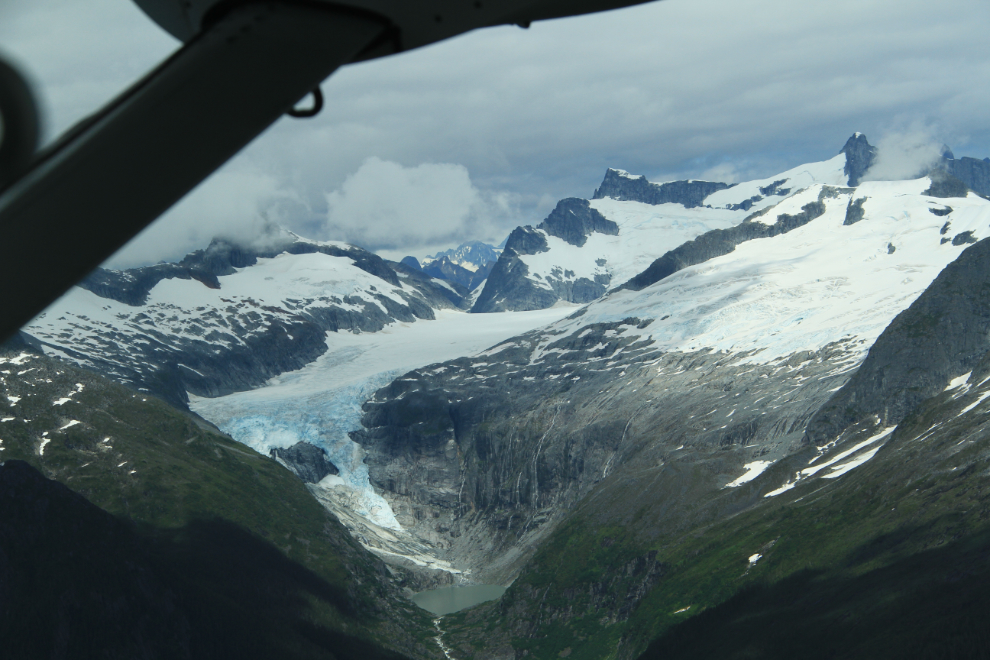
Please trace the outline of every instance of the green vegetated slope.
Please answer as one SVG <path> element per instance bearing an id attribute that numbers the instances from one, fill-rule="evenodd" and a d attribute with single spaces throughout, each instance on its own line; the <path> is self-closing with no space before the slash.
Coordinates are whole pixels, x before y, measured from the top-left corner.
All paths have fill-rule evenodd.
<path id="1" fill-rule="evenodd" d="M 775 466 L 760 478 L 694 513 L 713 522 L 686 529 L 650 530 L 661 503 L 645 475 L 620 475 L 608 485 L 609 494 L 588 497 L 538 554 L 501 601 L 444 619 L 460 657 L 494 657 L 493 649 L 522 651 L 525 657 L 590 659 L 635 657 L 650 658 L 829 658 L 988 657 L 990 638 L 985 623 L 990 615 L 990 455 L 990 401 L 956 417 L 961 411 L 990 393 L 990 382 L 956 398 L 951 391 L 928 401 L 898 427 L 873 459 L 838 478 L 808 480 L 777 496 L 765 498 L 818 454 L 814 449 Z M 690 489 L 691 475 L 667 474 L 666 479 Z M 624 601 L 636 602 L 644 590 L 648 592 L 631 611 L 624 611 Z"/>
<path id="2" fill-rule="evenodd" d="M 990 617 L 990 450 L 990 281 L 984 240 L 969 250 L 878 338 L 861 370 L 831 400 L 846 401 L 849 391 L 863 392 L 838 427 L 832 413 L 822 418 L 829 430 L 823 445 L 810 442 L 743 486 L 713 490 L 704 464 L 674 460 L 650 469 L 619 469 L 587 496 L 538 552 L 501 601 L 445 619 L 449 642 L 463 657 L 602 658 L 819 658 L 990 657 L 986 620 Z M 910 409 L 881 421 L 893 404 L 914 395 Z M 917 334 L 917 318 L 934 318 L 924 336 Z"/>
<path id="3" fill-rule="evenodd" d="M 288 470 L 159 401 L 51 359 L 19 351 L 0 352 L 0 460 L 7 461 L 0 474 L 0 631 L 5 657 L 316 658 L 376 658 L 431 657 L 436 654 L 427 615 L 393 593 L 384 564 L 363 550 Z"/>

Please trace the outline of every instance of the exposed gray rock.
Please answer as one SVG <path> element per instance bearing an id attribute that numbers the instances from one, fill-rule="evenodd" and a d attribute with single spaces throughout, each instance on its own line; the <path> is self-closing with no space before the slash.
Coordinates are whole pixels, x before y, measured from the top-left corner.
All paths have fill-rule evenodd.
<path id="1" fill-rule="evenodd" d="M 419 260 L 412 256 L 406 256 L 401 259 L 400 263 L 406 266 L 413 268 L 417 270 L 423 270 Z"/>
<path id="2" fill-rule="evenodd" d="M 840 152 L 846 154 L 846 162 L 844 172 L 848 177 L 847 182 L 849 186 L 858 186 L 864 174 L 874 163 L 877 153 L 877 149 L 869 144 L 865 135 L 857 133 L 849 138 Z"/>
<path id="3" fill-rule="evenodd" d="M 736 184 L 692 180 L 688 181 L 677 181 L 660 184 L 648 182 L 644 176 L 631 177 L 613 169 L 608 169 L 602 183 L 593 195 L 593 199 L 610 198 L 625 201 L 636 201 L 650 204 L 677 203 L 689 208 L 702 206 L 705 198 L 715 192 L 732 187 Z"/>
<path id="4" fill-rule="evenodd" d="M 329 459 L 323 449 L 309 443 L 301 441 L 287 448 L 272 448 L 269 455 L 294 473 L 305 483 L 318 483 L 326 476 L 339 474 L 339 470 Z"/>
<path id="5" fill-rule="evenodd" d="M 942 271 L 925 292 L 909 307 L 897 316 L 875 342 L 862 366 L 844 387 L 835 393 L 813 418 L 806 431 L 806 441 L 820 445 L 837 437 L 847 428 L 864 421 L 871 424 L 874 416 L 886 425 L 897 424 L 919 403 L 941 392 L 952 378 L 972 370 L 990 348 L 990 240 L 986 239 L 968 248 Z"/>
<path id="6" fill-rule="evenodd" d="M 588 200 L 576 198 L 568 198 L 560 201 L 538 228 L 544 230 L 548 235 L 557 237 L 572 245 L 579 247 L 583 246 L 592 232 L 608 235 L 618 235 L 619 229 L 616 223 L 607 219 L 591 206 Z"/>
<path id="7" fill-rule="evenodd" d="M 931 183 L 928 189 L 923 192 L 923 194 L 939 198 L 965 198 L 970 190 L 965 183 L 949 173 L 937 169 L 930 172 Z"/>
<path id="8" fill-rule="evenodd" d="M 953 176 L 961 181 L 972 190 L 984 196 L 990 195 L 990 158 L 979 159 L 968 157 L 964 157 L 960 159 L 954 159 L 950 157 L 943 161 L 946 171 Z"/>
<path id="9" fill-rule="evenodd" d="M 943 217 L 948 215 L 953 211 L 952 207 L 947 206 L 942 208 L 929 208 L 929 211 L 933 214 L 937 216 Z M 947 221 L 946 225 L 947 227 L 948 223 Z M 945 234 L 944 230 L 942 233 Z"/>
<path id="10" fill-rule="evenodd" d="M 555 269 L 545 281 L 550 290 L 530 280 L 528 268 L 519 256 L 549 251 L 546 236 L 553 236 L 579 247 L 585 244 L 589 235 L 594 232 L 610 235 L 618 235 L 618 226 L 591 207 L 588 200 L 569 198 L 560 201 L 555 208 L 537 228 L 519 226 L 510 234 L 503 251 L 487 276 L 487 281 L 472 310 L 477 313 L 542 309 L 551 306 L 559 300 L 581 303 L 589 302 L 603 296 L 611 279 L 603 275 L 593 280 L 584 277 L 575 279 L 560 269 Z"/>
<path id="11" fill-rule="evenodd" d="M 866 197 L 854 199 L 856 200 L 851 199 L 847 208 L 846 214 L 843 225 L 851 225 L 862 220 L 865 215 L 863 205 L 867 199 Z"/>
<path id="12" fill-rule="evenodd" d="M 475 274 L 469 270 L 452 262 L 449 257 L 444 256 L 439 259 L 429 262 L 423 269 L 424 272 L 435 278 L 454 282 L 463 287 L 469 291 Z"/>
<path id="13" fill-rule="evenodd" d="M 404 286 L 408 286 L 418 292 L 422 297 L 426 305 L 434 309 L 443 309 L 451 306 L 461 309 L 469 309 L 469 290 L 456 282 L 451 282 L 444 280 L 442 284 L 437 278 L 431 276 L 422 270 L 418 270 L 400 262 L 394 262 L 388 261 L 387 264 L 396 272 Z"/>
<path id="14" fill-rule="evenodd" d="M 488 276 L 485 286 L 471 310 L 474 313 L 496 312 L 509 310 L 520 311 L 545 308 L 553 305 L 560 298 L 555 293 L 539 286 L 529 279 L 529 269 L 518 255 L 536 254 L 550 250 L 544 234 L 527 226 L 515 228 L 509 236 L 504 249 Z"/>
<path id="15" fill-rule="evenodd" d="M 836 368 L 858 352 L 840 343 L 762 365 L 736 364 L 739 357 L 707 352 L 664 354 L 631 330 L 651 321 L 631 318 L 618 322 L 589 325 L 564 336 L 538 330 L 507 341 L 484 356 L 456 360 L 410 372 L 381 390 L 364 406 L 363 429 L 351 436 L 364 447 L 371 482 L 390 504 L 400 523 L 456 568 L 470 570 L 475 580 L 505 583 L 573 507 L 618 470 L 625 474 L 664 474 L 658 502 L 658 515 L 674 525 L 691 517 L 686 508 L 666 506 L 664 497 L 683 498 L 704 482 L 705 493 L 718 492 L 748 460 L 774 460 L 800 447 L 804 426 L 833 389 L 847 380 L 849 368 Z M 611 587 L 602 585 L 602 602 L 615 597 Z M 649 584 L 654 573 L 643 563 L 642 574 Z"/>
<path id="16" fill-rule="evenodd" d="M 976 239 L 973 235 L 973 231 L 967 231 L 957 234 L 952 240 L 952 244 L 955 246 L 966 244 L 971 244 L 976 242 Z"/>

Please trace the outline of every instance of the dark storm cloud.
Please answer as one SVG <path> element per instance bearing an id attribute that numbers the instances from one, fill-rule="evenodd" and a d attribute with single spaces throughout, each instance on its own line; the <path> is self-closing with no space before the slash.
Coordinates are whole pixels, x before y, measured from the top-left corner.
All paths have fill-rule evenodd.
<path id="1" fill-rule="evenodd" d="M 534 24 L 529 30 L 508 27 L 479 31 L 425 49 L 342 69 L 323 85 L 329 101 L 323 114 L 311 121 L 282 120 L 179 205 L 115 261 L 120 264 L 176 256 L 203 243 L 210 231 L 248 232 L 261 221 L 279 221 L 313 237 L 352 240 L 371 248 L 418 253 L 472 236 L 497 240 L 516 224 L 538 222 L 561 196 L 589 196 L 609 165 L 658 179 L 686 176 L 742 180 L 833 156 L 855 129 L 865 132 L 876 143 L 888 136 L 926 134 L 931 142 L 948 142 L 958 154 L 990 155 L 990 137 L 984 113 L 990 99 L 990 47 L 983 33 L 990 11 L 984 0 L 950 0 L 937 6 L 915 0 L 815 0 L 797 4 L 780 0 L 667 0 L 606 14 Z M 120 87 L 174 46 L 123 0 L 105 1 L 90 13 L 65 0 L 19 0 L 19 26 L 0 28 L 0 47 L 15 51 L 40 80 L 56 121 L 112 95 L 114 80 Z M 65 37 L 64 43 L 48 43 L 43 57 L 31 46 L 48 38 L 31 30 L 33 15 L 44 10 Z"/>

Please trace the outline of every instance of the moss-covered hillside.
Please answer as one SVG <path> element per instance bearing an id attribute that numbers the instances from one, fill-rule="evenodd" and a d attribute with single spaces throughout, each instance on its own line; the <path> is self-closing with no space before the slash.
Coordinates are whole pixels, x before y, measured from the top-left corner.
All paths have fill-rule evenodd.
<path id="1" fill-rule="evenodd" d="M 89 373 L 25 351 L 0 352 L 0 461 L 0 493 L 9 499 L 0 512 L 0 633 L 6 657 L 358 658 L 433 657 L 437 651 L 426 614 L 394 593 L 384 564 L 362 549 L 290 471 L 152 397 L 144 396 Z"/>

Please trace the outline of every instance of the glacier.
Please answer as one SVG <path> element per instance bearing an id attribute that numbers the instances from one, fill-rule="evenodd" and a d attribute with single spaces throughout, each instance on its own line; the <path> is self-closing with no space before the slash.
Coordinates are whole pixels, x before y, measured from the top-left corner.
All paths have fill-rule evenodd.
<path id="1" fill-rule="evenodd" d="M 548 309 L 526 312 L 511 312 L 495 315 L 478 315 L 452 311 L 439 311 L 435 321 L 397 322 L 376 333 L 327 332 L 328 352 L 306 367 L 274 378 L 261 388 L 214 398 L 190 396 L 190 408 L 236 440 L 266 455 L 273 448 L 285 448 L 302 441 L 321 447 L 341 473 L 326 480 L 325 493 L 346 501 L 349 510 L 380 528 L 401 532 L 402 528 L 387 501 L 371 486 L 361 447 L 350 439 L 349 432 L 359 429 L 363 403 L 379 389 L 409 370 L 476 353 L 524 332 L 558 321 L 575 310 L 577 305 L 565 304 Z"/>

